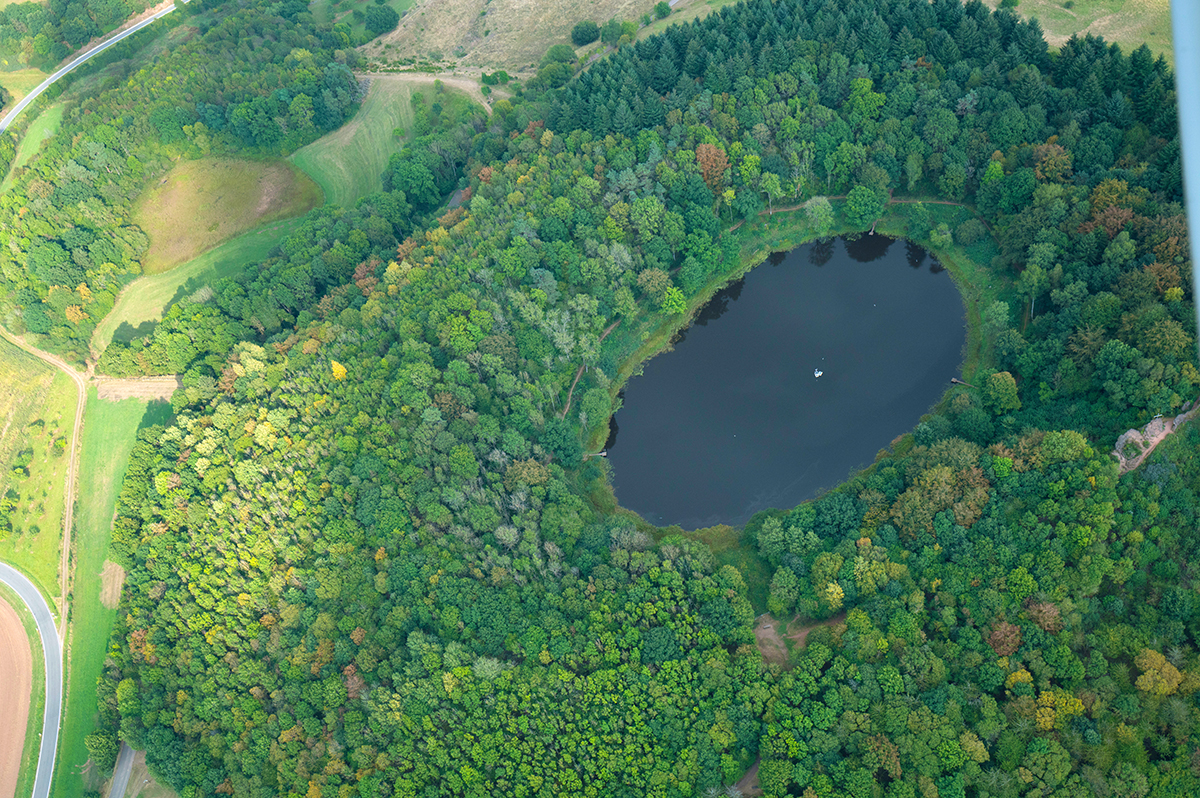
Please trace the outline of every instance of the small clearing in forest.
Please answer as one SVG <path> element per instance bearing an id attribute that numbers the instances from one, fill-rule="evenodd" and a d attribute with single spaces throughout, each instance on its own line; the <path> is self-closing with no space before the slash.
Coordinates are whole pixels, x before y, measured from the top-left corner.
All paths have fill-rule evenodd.
<path id="1" fill-rule="evenodd" d="M 766 614 L 758 618 L 754 630 L 756 644 L 765 661 L 785 667 L 788 665 L 789 651 L 781 633 L 781 623 L 770 615 Z"/>

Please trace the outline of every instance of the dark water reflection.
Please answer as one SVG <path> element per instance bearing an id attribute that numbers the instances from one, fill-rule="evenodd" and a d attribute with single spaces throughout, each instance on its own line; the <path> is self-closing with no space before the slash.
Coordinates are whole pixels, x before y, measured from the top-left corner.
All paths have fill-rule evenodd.
<path id="1" fill-rule="evenodd" d="M 869 463 L 879 449 L 910 428 L 939 397 L 958 368 L 964 336 L 962 298 L 940 264 L 919 247 L 882 236 L 864 235 L 856 239 L 819 242 L 768 258 L 768 262 L 720 292 L 677 339 L 675 351 L 656 358 L 627 387 L 624 407 L 612 421 L 609 443 L 617 500 L 659 525 L 676 523 L 691 528 L 720 523 L 741 524 L 760 509 L 792 506 L 845 479 L 852 469 Z"/>

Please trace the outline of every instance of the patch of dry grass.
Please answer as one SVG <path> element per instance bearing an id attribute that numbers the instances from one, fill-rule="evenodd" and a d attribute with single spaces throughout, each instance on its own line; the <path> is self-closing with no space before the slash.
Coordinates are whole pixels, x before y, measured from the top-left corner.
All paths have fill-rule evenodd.
<path id="1" fill-rule="evenodd" d="M 546 51 L 555 44 L 570 44 L 570 30 L 578 21 L 591 20 L 601 24 L 612 18 L 637 20 L 645 13 L 653 13 L 654 0 L 593 0 L 585 3 L 555 0 L 425 0 L 411 8 L 394 31 L 364 46 L 363 53 L 372 59 L 406 56 L 432 60 L 454 60 L 458 68 L 506 69 L 511 72 L 535 70 Z"/>
<path id="2" fill-rule="evenodd" d="M 49 74 L 35 68 L 25 68 L 12 71 L 0 71 L 0 85 L 7 89 L 12 96 L 13 105 L 19 101 L 46 79 Z"/>
<path id="3" fill-rule="evenodd" d="M 180 163 L 166 176 L 143 192 L 134 207 L 133 219 L 148 235 L 151 245 L 142 263 L 145 274 L 157 274 L 188 261 L 241 233 L 267 223 L 300 215 L 322 203 L 322 193 L 318 185 L 294 165 L 281 160 L 247 160 L 207 158 Z"/>

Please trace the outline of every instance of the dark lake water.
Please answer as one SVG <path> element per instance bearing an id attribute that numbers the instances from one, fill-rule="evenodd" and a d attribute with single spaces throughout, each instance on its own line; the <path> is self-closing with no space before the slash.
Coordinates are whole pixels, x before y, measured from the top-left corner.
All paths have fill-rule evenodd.
<path id="1" fill-rule="evenodd" d="M 614 416 L 608 448 L 617 500 L 652 523 L 697 528 L 718 523 L 741 524 L 763 508 L 790 508 L 843 481 L 853 470 L 871 463 L 877 451 L 914 426 L 958 373 L 965 336 L 963 301 L 948 273 L 922 249 L 907 242 L 876 235 L 807 245 L 787 253 L 779 253 L 718 294 L 676 342 L 675 351 L 655 357 L 626 387 L 623 408 Z"/>

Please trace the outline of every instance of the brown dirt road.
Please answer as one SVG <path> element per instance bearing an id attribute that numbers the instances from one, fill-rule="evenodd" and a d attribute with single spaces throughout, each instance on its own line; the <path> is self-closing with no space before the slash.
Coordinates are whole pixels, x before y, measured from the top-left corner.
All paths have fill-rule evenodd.
<path id="1" fill-rule="evenodd" d="M 4 719 L 0 726 L 0 798 L 12 798 L 15 794 L 24 746 L 32 689 L 32 650 L 24 628 L 15 610 L 4 600 L 0 598 L 0 686 L 0 718 Z"/>
<path id="2" fill-rule="evenodd" d="M 105 400 L 118 401 L 129 398 L 169 400 L 174 391 L 183 386 L 179 376 L 164 376 L 166 377 L 122 378 L 96 377 L 95 381 L 97 388 L 98 398 Z"/>

